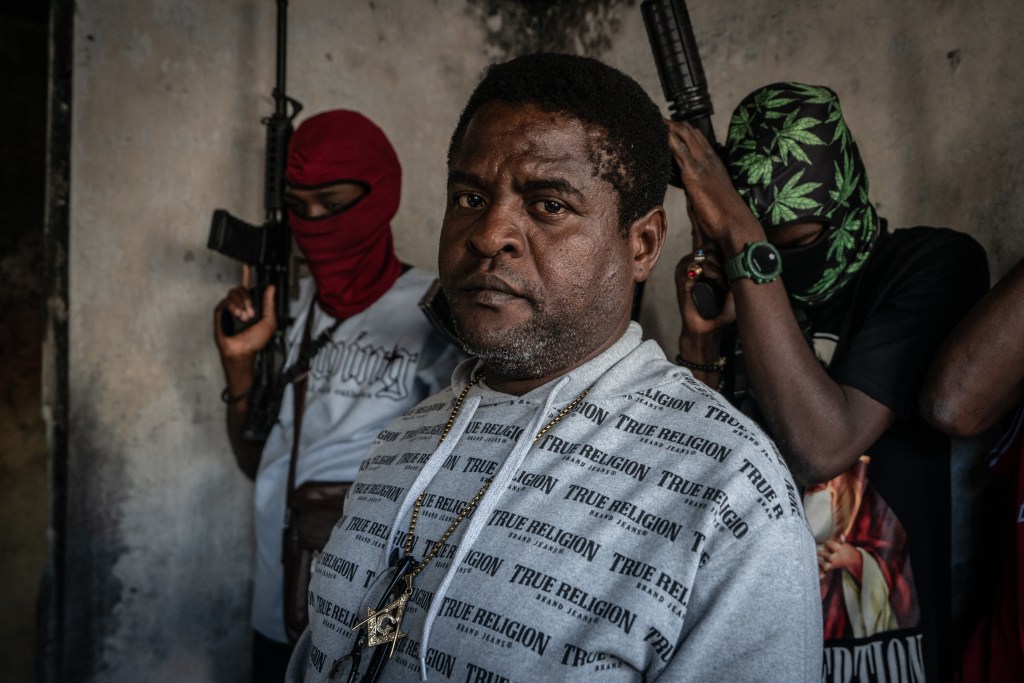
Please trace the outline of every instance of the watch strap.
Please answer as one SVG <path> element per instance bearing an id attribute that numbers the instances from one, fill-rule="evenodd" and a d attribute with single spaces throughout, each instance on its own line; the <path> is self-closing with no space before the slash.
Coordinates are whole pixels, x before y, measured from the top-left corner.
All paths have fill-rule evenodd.
<path id="1" fill-rule="evenodd" d="M 731 282 L 737 279 L 750 276 L 745 261 L 746 249 L 750 247 L 748 244 L 743 251 L 727 261 L 725 265 L 725 273 L 727 282 Z"/>

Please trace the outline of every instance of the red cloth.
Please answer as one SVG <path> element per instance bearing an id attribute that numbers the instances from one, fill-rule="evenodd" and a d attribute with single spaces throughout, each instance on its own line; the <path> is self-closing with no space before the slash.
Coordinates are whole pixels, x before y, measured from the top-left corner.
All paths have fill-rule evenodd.
<path id="1" fill-rule="evenodd" d="M 352 207 L 340 214 L 312 220 L 304 219 L 289 211 L 289 219 L 294 239 L 305 257 L 317 286 L 317 297 L 322 308 L 335 318 L 342 319 L 364 310 L 389 290 L 401 273 L 402 267 L 394 252 L 390 221 L 398 210 L 401 187 L 401 167 L 394 149 L 380 128 L 356 111 L 332 110 L 307 118 L 291 137 L 285 181 L 295 188 L 308 189 L 344 181 L 356 182 L 369 186 L 366 194 Z"/>
<path id="2" fill-rule="evenodd" d="M 885 502 L 868 482 L 863 491 L 863 497 L 846 537 L 846 543 L 865 551 L 875 558 L 885 578 L 889 591 L 889 603 L 899 629 L 918 626 L 920 618 L 909 557 L 905 530 L 899 520 Z M 841 639 L 854 637 L 847 614 L 842 585 L 842 571 L 836 569 L 827 575 L 823 599 L 823 616 L 825 640 Z"/>
<path id="3" fill-rule="evenodd" d="M 1003 451 L 993 467 L 994 482 L 997 488 L 999 510 L 997 540 L 1000 545 L 1000 559 L 999 574 L 991 603 L 969 639 L 955 680 L 964 683 L 1019 683 L 1024 680 L 1024 465 L 1024 429 L 1019 429 L 1016 437 L 1008 448 Z"/>

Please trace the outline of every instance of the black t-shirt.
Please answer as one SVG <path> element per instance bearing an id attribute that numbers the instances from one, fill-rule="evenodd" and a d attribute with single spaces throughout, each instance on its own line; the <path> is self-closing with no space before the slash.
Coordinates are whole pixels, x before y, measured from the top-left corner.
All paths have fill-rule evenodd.
<path id="1" fill-rule="evenodd" d="M 969 236 L 948 229 L 916 227 L 883 234 L 861 275 L 832 303 L 797 314 L 832 380 L 859 390 L 891 409 L 897 420 L 866 453 L 859 466 L 825 486 L 804 492 L 808 517 L 819 543 L 840 537 L 860 556 L 861 571 L 832 570 L 823 581 L 826 642 L 824 680 L 853 680 L 901 682 L 921 680 L 914 668 L 923 665 L 929 681 L 948 680 L 957 645 L 953 636 L 951 592 L 966 588 L 952 585 L 951 453 L 949 439 L 925 424 L 918 414 L 917 401 L 922 381 L 938 345 L 988 288 L 988 267 L 983 248 Z"/>

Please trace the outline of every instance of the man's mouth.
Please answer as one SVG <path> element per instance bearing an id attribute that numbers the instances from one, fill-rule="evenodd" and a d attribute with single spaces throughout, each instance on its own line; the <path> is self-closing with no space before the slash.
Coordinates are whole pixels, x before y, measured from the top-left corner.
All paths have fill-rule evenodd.
<path id="1" fill-rule="evenodd" d="M 459 291 L 466 293 L 469 299 L 482 304 L 494 304 L 503 303 L 515 298 L 526 298 L 522 293 L 499 276 L 485 273 L 479 273 L 467 277 L 458 287 Z"/>

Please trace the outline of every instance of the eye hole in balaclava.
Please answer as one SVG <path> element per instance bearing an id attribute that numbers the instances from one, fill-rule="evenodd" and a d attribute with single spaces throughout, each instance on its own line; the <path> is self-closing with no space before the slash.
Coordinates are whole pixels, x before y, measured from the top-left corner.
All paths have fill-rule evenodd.
<path id="1" fill-rule="evenodd" d="M 781 250 L 783 277 L 790 299 L 807 306 L 819 305 L 832 299 L 864 265 L 879 233 L 880 221 L 868 197 L 868 179 L 856 144 L 843 118 L 837 95 L 827 87 L 788 82 L 764 86 L 744 98 L 733 114 L 725 147 L 725 160 L 735 187 L 768 233 L 783 226 L 814 221 L 826 224 L 822 238 L 805 247 Z"/>

